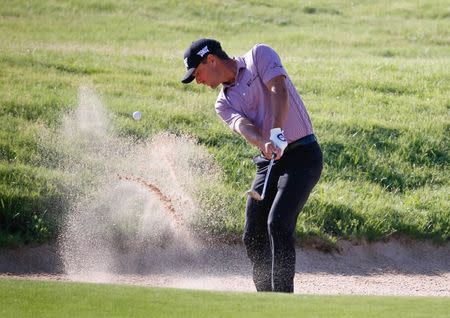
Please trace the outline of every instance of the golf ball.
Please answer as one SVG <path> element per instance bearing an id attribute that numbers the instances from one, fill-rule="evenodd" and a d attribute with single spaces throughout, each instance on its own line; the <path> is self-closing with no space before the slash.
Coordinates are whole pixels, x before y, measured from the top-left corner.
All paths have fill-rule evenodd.
<path id="1" fill-rule="evenodd" d="M 134 111 L 132 115 L 134 120 L 140 120 L 142 115 L 140 111 Z"/>

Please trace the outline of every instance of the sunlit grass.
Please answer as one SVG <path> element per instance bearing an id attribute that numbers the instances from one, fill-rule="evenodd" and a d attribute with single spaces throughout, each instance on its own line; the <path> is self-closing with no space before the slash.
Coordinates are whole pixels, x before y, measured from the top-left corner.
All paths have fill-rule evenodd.
<path id="1" fill-rule="evenodd" d="M 448 317 L 450 299 L 442 297 L 387 297 L 365 296 L 330 296 L 294 295 L 267 293 L 244 293 L 197 291 L 176 289 L 148 288 L 144 287 L 101 284 L 88 284 L 0 279 L 0 313 L 2 317 L 127 317 L 263 317 L 368 317 Z"/>
<path id="2" fill-rule="evenodd" d="M 224 171 L 225 183 L 201 192 L 205 213 L 199 225 L 211 233 L 239 233 L 243 227 L 244 192 L 250 185 L 253 173 L 251 157 L 258 153 L 224 125 L 215 113 L 213 105 L 218 91 L 194 85 L 182 85 L 179 80 L 183 72 L 182 53 L 191 40 L 205 36 L 218 38 L 229 55 L 242 55 L 255 43 L 264 42 L 273 46 L 280 54 L 287 70 L 305 101 L 324 152 L 325 166 L 322 178 L 299 219 L 297 234 L 301 237 L 317 235 L 327 240 L 362 238 L 380 239 L 395 233 L 420 238 L 430 238 L 442 241 L 449 239 L 449 126 L 450 90 L 449 57 L 450 13 L 445 1 L 356 2 L 317 1 L 304 3 L 293 1 L 253 1 L 230 3 L 212 1 L 93 1 L 17 1 L 0 3 L 0 128 L 1 192 L 0 221 L 13 220 L 6 226 L 0 222 L 1 242 L 31 241 L 42 235 L 34 232 L 33 215 L 53 229 L 47 216 L 65 214 L 64 206 L 51 204 L 50 196 L 64 196 L 64 181 L 57 182 L 45 157 L 49 149 L 40 148 L 38 138 L 41 131 L 55 129 L 60 126 L 63 113 L 76 107 L 78 86 L 86 84 L 94 87 L 111 113 L 118 134 L 145 139 L 160 131 L 191 135 L 208 148 Z M 138 124 L 129 115 L 139 109 L 144 117 Z M 59 189 L 47 193 L 48 183 Z M 29 176 L 31 182 L 21 183 L 23 175 Z"/>

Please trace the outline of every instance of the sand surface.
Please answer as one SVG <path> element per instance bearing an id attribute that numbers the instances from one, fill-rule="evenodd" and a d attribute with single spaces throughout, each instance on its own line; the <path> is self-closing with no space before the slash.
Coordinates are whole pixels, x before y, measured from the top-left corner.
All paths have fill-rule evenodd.
<path id="1" fill-rule="evenodd" d="M 393 240 L 387 242 L 371 244 L 354 244 L 347 242 L 339 242 L 339 251 L 325 253 L 312 248 L 298 248 L 295 281 L 295 292 L 302 294 L 347 294 L 372 295 L 450 296 L 450 244 L 438 246 L 431 243 Z M 57 247 L 51 246 L 28 247 L 16 250 L 0 249 L 0 277 L 12 277 L 22 279 L 36 279 L 123 284 L 209 290 L 254 292 L 254 288 L 251 277 L 251 267 L 242 244 L 216 244 L 203 246 L 188 256 L 182 253 L 178 256 L 173 254 L 165 255 L 164 251 L 141 258 L 139 266 L 129 266 L 107 272 L 103 271 L 84 271 L 77 273 L 65 273 L 63 263 L 58 254 Z"/>

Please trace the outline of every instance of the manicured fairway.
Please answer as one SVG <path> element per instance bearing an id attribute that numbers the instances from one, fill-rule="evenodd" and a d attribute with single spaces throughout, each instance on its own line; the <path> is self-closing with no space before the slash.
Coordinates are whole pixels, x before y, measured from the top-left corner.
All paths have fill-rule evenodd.
<path id="1" fill-rule="evenodd" d="M 13 317 L 385 317 L 450 317 L 450 298 L 407 297 L 330 296 L 314 296 L 298 295 L 215 292 L 152 288 L 132 286 L 97 284 L 89 284 L 0 279 L 0 318 Z"/>

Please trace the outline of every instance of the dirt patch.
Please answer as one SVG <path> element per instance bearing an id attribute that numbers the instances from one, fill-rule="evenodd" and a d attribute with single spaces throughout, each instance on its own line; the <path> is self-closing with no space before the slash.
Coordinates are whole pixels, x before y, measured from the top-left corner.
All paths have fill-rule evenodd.
<path id="1" fill-rule="evenodd" d="M 450 296 L 450 243 L 439 246 L 426 242 L 407 242 L 399 240 L 392 240 L 388 242 L 369 244 L 354 244 L 347 242 L 339 242 L 340 252 L 324 253 L 312 248 L 297 248 L 297 257 L 295 285 L 296 293 L 307 294 L 342 294 L 432 296 Z M 64 269 L 56 247 L 47 245 L 10 250 L 6 249 L 0 250 L 0 277 L 11 277 L 25 279 L 57 280 L 142 285 L 146 286 L 235 291 L 254 291 L 251 275 L 251 268 L 242 245 L 210 244 L 201 248 L 193 255 L 175 259 L 161 253 L 157 255 L 147 255 L 145 259 L 140 260 L 141 265 L 113 272 L 86 272 L 68 275 L 64 273 Z"/>

